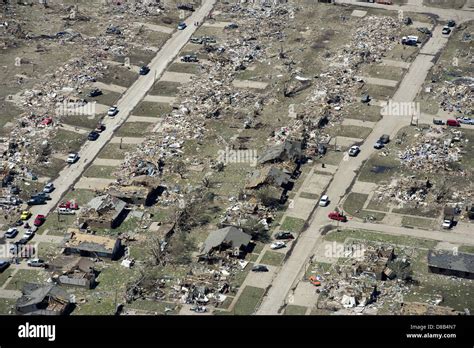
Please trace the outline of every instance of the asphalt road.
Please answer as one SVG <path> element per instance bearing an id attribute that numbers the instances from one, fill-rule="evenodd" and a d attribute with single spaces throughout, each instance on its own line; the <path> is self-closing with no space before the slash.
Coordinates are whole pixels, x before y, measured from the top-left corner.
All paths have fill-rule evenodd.
<path id="1" fill-rule="evenodd" d="M 329 212 L 338 207 L 341 200 L 349 190 L 352 183 L 356 178 L 357 172 L 368 158 L 376 151 L 372 146 L 382 134 L 388 134 L 393 138 L 399 129 L 410 124 L 412 117 L 397 115 L 383 117 L 376 125 L 362 146 L 360 154 L 356 157 L 345 156 L 334 176 L 334 177 L 326 192 L 331 200 L 329 206 L 323 208 L 318 207 L 313 215 L 307 230 L 300 235 L 291 254 L 273 280 L 272 284 L 257 313 L 261 315 L 271 315 L 280 314 L 279 309 L 284 305 L 288 293 L 300 277 L 304 266 L 308 259 L 312 254 L 320 237 L 320 229 L 324 226 L 334 222 L 327 218 Z M 433 32 L 432 38 L 426 43 L 421 52 L 425 51 L 430 54 L 420 53 L 413 62 L 392 99 L 393 102 L 413 102 L 433 64 L 434 55 L 444 47 L 448 39 L 441 34 L 441 24 Z"/>
<path id="2" fill-rule="evenodd" d="M 213 7 L 217 0 L 205 0 L 200 8 L 193 12 L 191 16 L 185 20 L 187 28 L 183 30 L 177 30 L 163 46 L 157 54 L 149 64 L 150 71 L 147 75 L 141 76 L 134 83 L 122 96 L 117 103 L 119 112 L 114 118 L 106 117 L 104 121 L 106 128 L 96 141 L 87 141 L 82 147 L 79 152 L 80 158 L 75 164 L 69 165 L 60 172 L 58 177 L 53 182 L 56 189 L 50 194 L 51 200 L 47 201 L 47 204 L 34 206 L 30 209 L 32 216 L 28 222 L 31 226 L 35 216 L 38 214 L 48 215 L 51 211 L 55 210 L 66 192 L 82 175 L 108 141 L 114 136 L 114 132 L 125 122 L 134 108 L 144 97 L 151 88 L 156 80 L 163 74 L 167 67 L 177 56 L 182 47 L 187 43 L 198 27 L 194 26 L 195 22 L 202 23 Z M 23 228 L 16 239 L 20 239 L 23 232 Z"/>

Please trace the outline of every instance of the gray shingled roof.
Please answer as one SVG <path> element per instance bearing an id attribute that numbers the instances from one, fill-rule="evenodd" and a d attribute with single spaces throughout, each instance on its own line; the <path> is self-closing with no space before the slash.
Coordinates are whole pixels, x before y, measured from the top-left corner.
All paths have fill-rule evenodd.
<path id="1" fill-rule="evenodd" d="M 439 268 L 450 270 L 473 273 L 474 271 L 474 254 L 470 254 L 458 252 L 456 255 L 452 251 L 430 250 L 428 256 L 428 265 Z"/>
<path id="2" fill-rule="evenodd" d="M 264 151 L 264 153 L 258 158 L 257 163 L 261 164 L 272 161 L 281 161 L 292 160 L 302 157 L 302 143 L 299 141 L 285 140 L 285 142 L 271 147 Z"/>
<path id="3" fill-rule="evenodd" d="M 237 247 L 246 246 L 251 241 L 251 237 L 245 233 L 241 230 L 233 226 L 229 226 L 218 230 L 212 231 L 204 243 L 202 251 L 203 253 L 207 253 L 213 249 L 219 246 L 225 242 L 229 244 L 233 247 Z"/>
<path id="4" fill-rule="evenodd" d="M 69 297 L 68 293 L 63 289 L 54 284 L 40 284 L 26 283 L 23 288 L 23 296 L 18 299 L 16 304 L 17 308 L 24 307 L 41 303 L 47 296 L 50 296 L 61 299 L 68 302 Z"/>

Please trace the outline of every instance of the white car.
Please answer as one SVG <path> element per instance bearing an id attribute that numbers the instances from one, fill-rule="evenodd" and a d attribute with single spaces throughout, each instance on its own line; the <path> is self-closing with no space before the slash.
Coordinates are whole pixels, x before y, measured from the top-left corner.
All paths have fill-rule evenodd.
<path id="1" fill-rule="evenodd" d="M 67 158 L 66 162 L 72 164 L 76 162 L 79 158 L 78 154 L 76 153 L 70 153 Z"/>
<path id="2" fill-rule="evenodd" d="M 323 195 L 320 199 L 319 204 L 319 206 L 324 207 L 328 205 L 329 203 L 329 199 L 327 195 Z"/>
<path id="3" fill-rule="evenodd" d="M 44 261 L 40 259 L 36 258 L 37 259 L 31 259 L 27 261 L 27 265 L 31 267 L 44 267 L 45 265 Z"/>
<path id="4" fill-rule="evenodd" d="M 108 115 L 108 116 L 112 117 L 116 115 L 119 111 L 117 106 L 113 105 L 115 106 L 110 107 L 107 113 Z"/>
<path id="5" fill-rule="evenodd" d="M 50 183 L 46 184 L 43 190 L 43 192 L 47 193 L 51 193 L 55 188 L 53 183 Z"/>
<path id="6" fill-rule="evenodd" d="M 274 250 L 276 249 L 280 249 L 285 247 L 286 245 L 285 243 L 280 241 L 277 241 L 273 243 L 270 246 L 270 248 Z"/>
<path id="7" fill-rule="evenodd" d="M 29 239 L 33 238 L 33 237 L 35 233 L 33 230 L 29 229 L 24 233 L 24 234 L 22 238 L 26 239 L 30 240 Z"/>
<path id="8" fill-rule="evenodd" d="M 353 146 L 349 149 L 349 153 L 348 151 L 349 156 L 353 157 L 357 156 L 360 151 L 360 147 L 355 145 Z"/>

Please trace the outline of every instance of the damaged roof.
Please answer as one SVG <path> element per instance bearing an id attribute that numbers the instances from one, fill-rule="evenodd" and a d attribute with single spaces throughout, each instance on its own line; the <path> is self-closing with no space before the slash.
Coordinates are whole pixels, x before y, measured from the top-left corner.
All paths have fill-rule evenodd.
<path id="1" fill-rule="evenodd" d="M 295 160 L 301 158 L 302 154 L 302 143 L 299 141 L 288 140 L 287 138 L 283 143 L 275 145 L 266 149 L 262 155 L 258 157 L 257 164 L 263 164 L 269 162 L 284 161 L 291 160 Z"/>
<path id="2" fill-rule="evenodd" d="M 204 253 L 208 253 L 208 252 L 224 243 L 239 248 L 248 245 L 251 240 L 251 237 L 240 229 L 233 226 L 229 226 L 218 230 L 212 231 L 204 243 L 202 251 Z"/>
<path id="3" fill-rule="evenodd" d="M 430 250 L 428 254 L 428 265 L 434 267 L 450 270 L 472 273 L 474 272 L 474 254 L 463 253 L 461 252 L 454 254 L 452 251 Z"/>
<path id="4" fill-rule="evenodd" d="M 290 175 L 286 173 L 282 170 L 274 166 L 270 166 L 264 168 L 260 170 L 257 170 L 252 173 L 250 178 L 245 188 L 255 188 L 261 185 L 266 184 L 273 185 L 278 187 L 288 183 L 289 179 L 290 179 Z"/>
<path id="5" fill-rule="evenodd" d="M 16 306 L 19 307 L 25 307 L 38 304 L 42 302 L 46 297 L 51 297 L 60 301 L 69 302 L 69 296 L 67 292 L 63 289 L 54 284 L 48 284 L 44 285 L 40 284 L 26 283 L 22 290 L 23 296 L 18 299 Z"/>

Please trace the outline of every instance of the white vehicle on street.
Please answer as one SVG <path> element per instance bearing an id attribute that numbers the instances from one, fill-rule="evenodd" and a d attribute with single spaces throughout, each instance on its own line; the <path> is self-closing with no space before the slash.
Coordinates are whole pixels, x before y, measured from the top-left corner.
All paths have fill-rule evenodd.
<path id="1" fill-rule="evenodd" d="M 329 203 L 329 199 L 327 195 L 323 195 L 320 200 L 319 202 L 319 206 L 324 207 L 326 207 Z"/>
<path id="2" fill-rule="evenodd" d="M 358 155 L 360 151 L 360 147 L 355 145 L 353 146 L 349 149 L 348 155 L 349 153 L 349 156 L 354 157 Z"/>
<path id="3" fill-rule="evenodd" d="M 118 107 L 114 105 L 115 106 L 110 107 L 108 110 L 107 115 L 111 117 L 114 117 L 119 112 Z"/>
<path id="4" fill-rule="evenodd" d="M 270 248 L 274 250 L 283 248 L 287 245 L 283 242 L 281 241 L 277 241 L 273 243 L 270 246 Z"/>
<path id="5" fill-rule="evenodd" d="M 68 156 L 68 157 L 66 161 L 67 163 L 72 164 L 76 162 L 79 158 L 78 154 L 76 153 L 70 153 Z"/>

